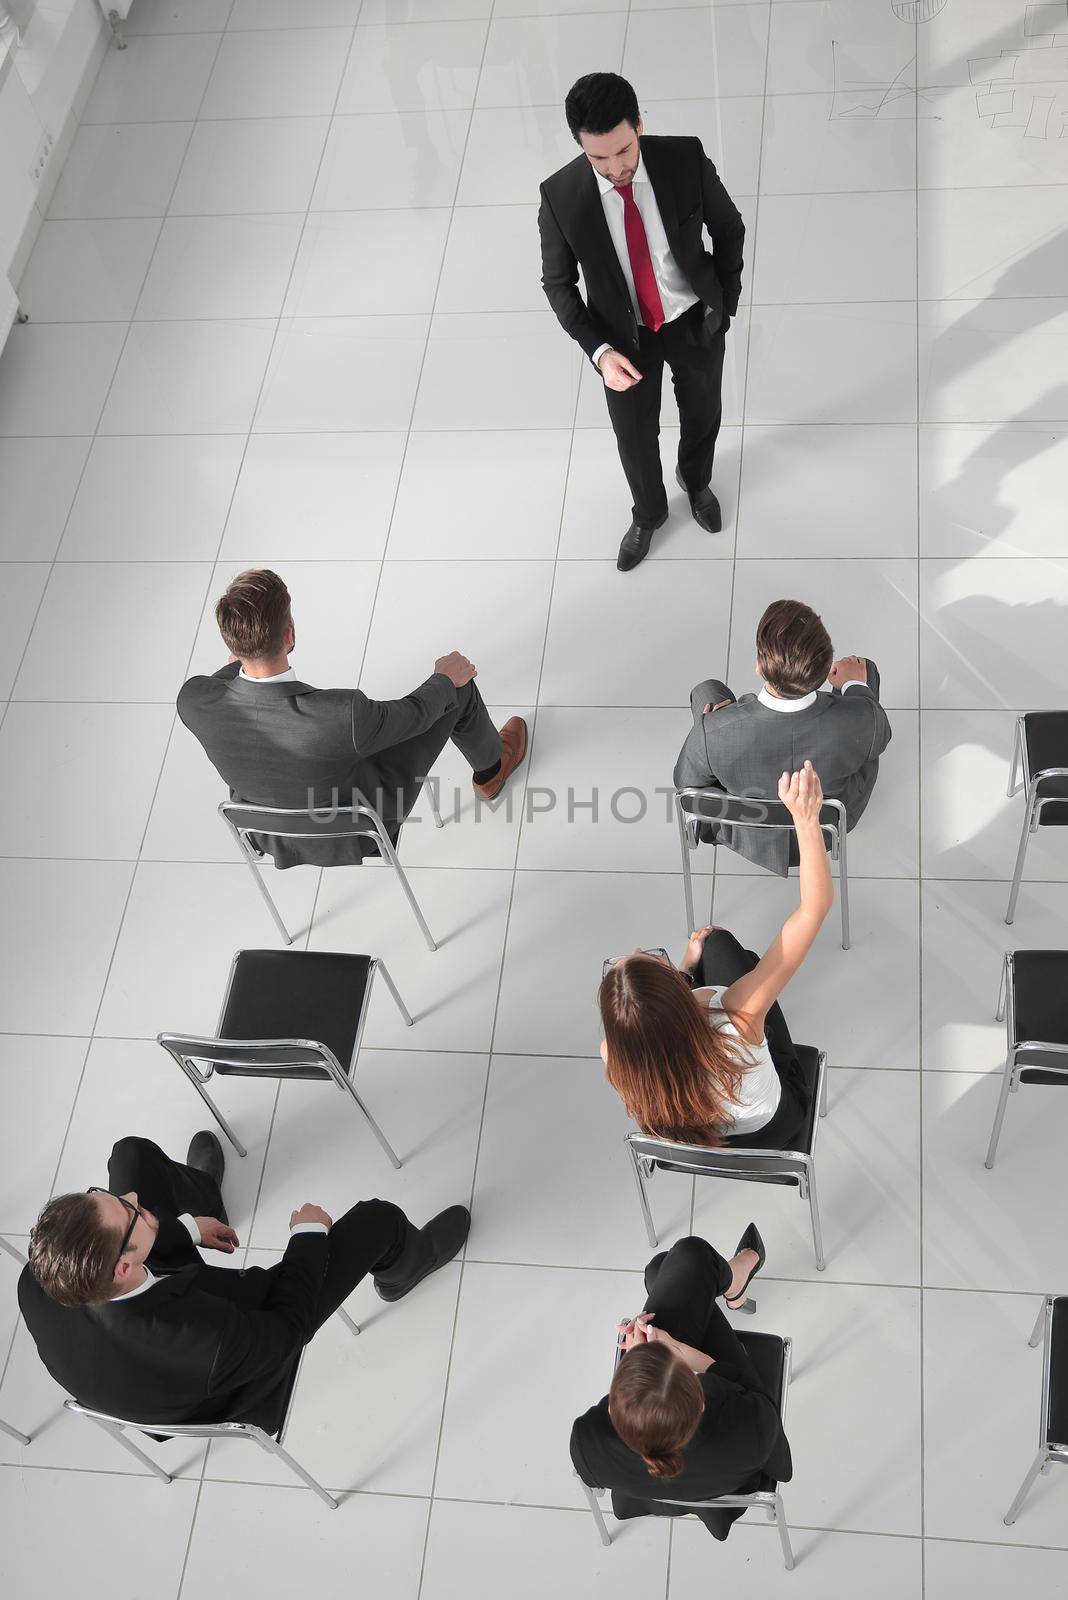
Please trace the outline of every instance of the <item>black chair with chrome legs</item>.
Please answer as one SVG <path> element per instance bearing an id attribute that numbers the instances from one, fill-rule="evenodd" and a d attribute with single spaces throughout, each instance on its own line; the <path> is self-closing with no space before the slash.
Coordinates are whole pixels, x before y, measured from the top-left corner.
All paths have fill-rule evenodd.
<path id="1" fill-rule="evenodd" d="M 6 1422 L 0 1418 L 0 1431 L 24 1445 L 28 1445 L 31 1441 L 30 1437 Z M 22 1266 L 26 1265 L 26 1257 L 12 1245 L 7 1239 L 0 1235 L 0 1248 Z"/>
<path id="2" fill-rule="evenodd" d="M 756 1491 L 717 1497 L 699 1501 L 674 1500 L 669 1496 L 655 1496 L 656 1501 L 688 1510 L 750 1508 L 761 1510 L 778 1529 L 785 1569 L 792 1571 L 795 1565 L 787 1520 L 777 1482 L 768 1477 Z M 784 1420 L 792 1366 L 792 1341 L 789 1337 L 739 1330 L 737 1336 L 756 1367 L 767 1391 L 777 1406 L 780 1418 Z M 602 1545 L 608 1547 L 612 1542 L 598 1498 L 604 1489 L 589 1486 L 579 1477 L 586 1500 L 595 1522 Z M 613 1374 L 623 1352 L 617 1345 Z"/>
<path id="3" fill-rule="evenodd" d="M 1007 1048 L 1002 1083 L 985 1162 L 986 1169 L 993 1168 L 1009 1094 L 1017 1090 L 1020 1083 L 1068 1087 L 1068 951 L 1024 950 L 1005 954 L 996 1018 L 1006 1020 Z"/>
<path id="4" fill-rule="evenodd" d="M 680 836 L 688 934 L 701 923 L 695 916 L 690 856 L 702 841 L 700 834 L 701 827 L 712 824 L 733 828 L 751 828 L 794 835 L 794 824 L 788 808 L 777 799 L 759 799 L 734 796 L 718 789 L 689 787 L 675 790 L 676 812 Z M 839 862 L 839 894 L 841 909 L 841 944 L 843 949 L 850 949 L 849 885 L 847 863 L 847 821 L 844 803 L 833 799 L 825 799 L 820 814 L 820 828 L 832 861 Z"/>
<path id="5" fill-rule="evenodd" d="M 625 1135 L 624 1142 L 631 1158 L 642 1212 L 650 1245 L 656 1247 L 659 1242 L 649 1203 L 648 1184 L 657 1170 L 683 1174 L 798 1187 L 800 1197 L 809 1203 L 816 1268 L 821 1271 L 826 1267 L 818 1203 L 814 1151 L 819 1117 L 827 1115 L 826 1054 L 813 1047 L 798 1045 L 796 1049 L 810 1093 L 811 1105 L 807 1124 L 795 1148 L 789 1151 L 746 1147 L 732 1148 L 729 1143 L 713 1148 L 676 1142 L 636 1132 Z"/>
<path id="6" fill-rule="evenodd" d="M 1006 1526 L 1013 1525 L 1038 1475 L 1048 1473 L 1054 1464 L 1068 1464 L 1068 1296 L 1047 1296 L 1042 1303 L 1029 1344 L 1033 1348 L 1043 1341 L 1043 1366 L 1038 1449 L 1018 1492 L 1003 1519 Z"/>
<path id="7" fill-rule="evenodd" d="M 209 1095 L 206 1086 L 213 1076 L 327 1081 L 346 1093 L 358 1108 L 396 1170 L 402 1164 L 355 1088 L 354 1077 L 375 975 L 380 974 L 408 1027 L 414 1024 L 382 960 L 358 954 L 243 949 L 234 956 L 216 1035 L 209 1038 L 162 1032 L 157 1041 L 178 1062 L 240 1157 L 248 1153 Z"/>
<path id="8" fill-rule="evenodd" d="M 72 1398 L 64 1402 L 66 1409 L 97 1424 L 164 1483 L 172 1483 L 173 1477 L 151 1457 L 126 1437 L 126 1429 L 138 1431 L 161 1443 L 173 1438 L 196 1439 L 247 1439 L 282 1461 L 331 1509 L 337 1509 L 339 1502 L 299 1464 L 283 1446 L 291 1417 L 298 1380 L 304 1357 L 303 1349 L 279 1388 L 275 1410 L 276 1424 L 265 1427 L 246 1422 L 221 1421 L 212 1423 L 178 1424 L 134 1421 L 84 1407 Z M 352 1333 L 358 1335 L 361 1329 L 340 1307 L 337 1313 Z"/>
<path id="9" fill-rule="evenodd" d="M 1007 794 L 1010 799 L 1023 787 L 1026 791 L 1025 812 L 1005 920 L 1008 925 L 1013 923 L 1029 839 L 1040 827 L 1068 826 L 1068 711 L 1030 712 L 1017 718 L 1015 730 Z M 1017 783 L 1017 774 L 1022 768 L 1022 781 Z"/>
<path id="10" fill-rule="evenodd" d="M 364 838 L 372 842 L 375 851 L 394 871 L 429 949 L 436 952 L 437 947 L 396 852 L 395 846 L 379 813 L 362 795 L 355 794 L 353 806 L 345 808 L 332 806 L 323 811 L 258 807 L 238 802 L 223 802 L 218 809 L 250 870 L 282 939 L 290 946 L 292 938 L 267 888 L 261 868 L 266 855 L 258 840 L 269 838 L 312 841 Z M 436 827 L 443 827 L 433 780 L 424 784 Z"/>

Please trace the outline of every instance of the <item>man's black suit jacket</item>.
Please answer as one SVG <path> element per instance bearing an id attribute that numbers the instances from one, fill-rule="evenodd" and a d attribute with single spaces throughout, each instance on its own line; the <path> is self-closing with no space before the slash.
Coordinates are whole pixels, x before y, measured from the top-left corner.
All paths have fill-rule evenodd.
<path id="1" fill-rule="evenodd" d="M 686 1500 L 710 1499 L 722 1495 L 753 1492 L 769 1481 L 788 1481 L 792 1474 L 791 1453 L 776 1406 L 763 1390 L 752 1388 L 728 1361 L 719 1360 L 699 1378 L 706 1406 L 697 1431 L 684 1452 L 683 1472 L 675 1479 L 653 1479 L 640 1457 L 618 1437 L 609 1417 L 607 1396 L 574 1422 L 571 1438 L 571 1457 L 580 1478 L 590 1487 L 612 1490 L 613 1512 L 619 1520 L 644 1515 L 686 1515 L 685 1510 L 659 1503 L 657 1497 Z M 715 1537 L 723 1540 L 742 1509 L 697 1510 L 696 1514 Z"/>
<path id="2" fill-rule="evenodd" d="M 584 152 L 541 184 L 540 221 L 543 289 L 562 326 L 590 358 L 604 342 L 631 356 L 639 350 L 639 332 L 627 284 L 611 237 L 594 169 Z M 653 189 L 672 253 L 693 291 L 719 324 L 736 313 L 740 293 L 744 223 L 697 137 L 643 135 L 640 142 L 641 158 Z M 706 227 L 714 244 L 712 254 L 706 249 L 702 233 Z M 580 267 L 587 295 L 584 302 L 577 285 Z"/>
<path id="3" fill-rule="evenodd" d="M 95 1307 L 65 1308 L 48 1297 L 27 1265 L 18 1284 L 19 1306 L 43 1362 L 57 1383 L 81 1404 L 131 1421 L 173 1423 L 228 1420 L 254 1422 L 273 1432 L 281 1422 L 280 1411 L 294 1364 L 314 1331 L 318 1297 L 329 1259 L 328 1235 L 320 1232 L 294 1235 L 279 1266 L 241 1271 L 204 1265 L 178 1219 L 160 1216 L 160 1233 L 146 1264 L 158 1280 L 140 1295 Z"/>

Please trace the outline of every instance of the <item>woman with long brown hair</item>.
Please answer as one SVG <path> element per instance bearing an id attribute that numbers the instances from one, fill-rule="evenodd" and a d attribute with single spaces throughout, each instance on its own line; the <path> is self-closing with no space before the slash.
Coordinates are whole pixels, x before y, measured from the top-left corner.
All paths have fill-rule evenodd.
<path id="1" fill-rule="evenodd" d="M 706 927 L 693 933 L 678 969 L 670 964 L 664 952 L 638 951 L 606 968 L 598 997 L 605 1032 L 601 1050 L 607 1077 L 634 1120 L 646 1133 L 686 1143 L 714 1146 L 729 1138 L 732 1144 L 784 1149 L 801 1133 L 811 1102 L 790 1033 L 776 999 L 806 956 L 834 900 L 834 887 L 819 821 L 823 795 L 818 775 L 807 760 L 801 770 L 780 778 L 779 797 L 794 819 L 800 859 L 800 902 L 762 957 L 746 950 L 727 929 Z"/>
<path id="2" fill-rule="evenodd" d="M 571 1459 L 581 1479 L 592 1488 L 612 1490 L 614 1514 L 620 1519 L 644 1515 L 684 1515 L 685 1509 L 662 1504 L 662 1500 L 700 1500 L 753 1491 L 768 1479 L 788 1481 L 793 1468 L 777 1404 L 716 1301 L 722 1295 L 729 1304 L 744 1300 L 748 1284 L 762 1264 L 765 1250 L 752 1223 L 729 1262 L 701 1237 L 687 1237 L 653 1259 L 646 1269 L 647 1302 L 643 1313 L 619 1327 L 623 1350 L 607 1397 L 575 1421 L 571 1437 Z M 696 1511 L 714 1537 L 722 1540 L 744 1508 L 716 1508 Z"/>

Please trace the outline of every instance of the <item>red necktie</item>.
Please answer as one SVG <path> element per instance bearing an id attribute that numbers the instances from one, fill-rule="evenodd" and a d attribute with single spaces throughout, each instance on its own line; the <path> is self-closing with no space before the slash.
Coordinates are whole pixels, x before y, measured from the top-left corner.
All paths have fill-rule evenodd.
<path id="1" fill-rule="evenodd" d="M 666 321 L 653 267 L 644 224 L 632 192 L 632 185 L 623 186 L 616 186 L 616 191 L 623 199 L 625 234 L 637 299 L 643 323 L 655 332 Z"/>

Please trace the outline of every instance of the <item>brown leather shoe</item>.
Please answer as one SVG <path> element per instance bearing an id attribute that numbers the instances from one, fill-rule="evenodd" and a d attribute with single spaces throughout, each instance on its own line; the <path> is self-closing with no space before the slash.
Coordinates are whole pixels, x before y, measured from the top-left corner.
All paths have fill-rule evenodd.
<path id="1" fill-rule="evenodd" d="M 525 757 L 527 748 L 527 725 L 522 717 L 516 716 L 509 719 L 500 731 L 502 743 L 501 763 L 499 771 L 488 782 L 481 784 L 473 781 L 473 788 L 476 794 L 487 801 L 492 800 L 499 794 L 510 775 L 522 762 Z"/>

